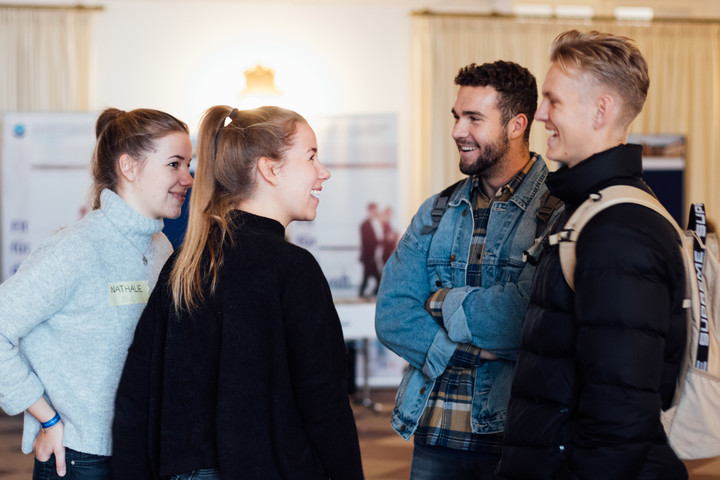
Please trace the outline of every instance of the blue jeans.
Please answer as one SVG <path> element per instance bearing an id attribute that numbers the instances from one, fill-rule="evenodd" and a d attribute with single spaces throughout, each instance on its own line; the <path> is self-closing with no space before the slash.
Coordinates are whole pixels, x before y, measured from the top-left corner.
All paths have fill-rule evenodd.
<path id="1" fill-rule="evenodd" d="M 500 449 L 493 449 L 497 451 L 466 451 L 437 446 L 420 444 L 416 442 L 414 446 L 412 464 L 410 476 L 410 480 L 452 480 L 463 479 L 492 480 L 501 455 Z"/>
<path id="2" fill-rule="evenodd" d="M 200 469 L 173 476 L 170 480 L 220 480 L 219 471 L 216 469 Z"/>
<path id="3" fill-rule="evenodd" d="M 32 480 L 111 480 L 110 465 L 110 457 L 90 454 L 79 452 L 66 447 L 65 454 L 67 471 L 65 477 L 58 477 L 55 462 L 55 457 L 53 454 L 47 461 L 42 462 L 35 458 L 34 463 L 34 467 Z"/>

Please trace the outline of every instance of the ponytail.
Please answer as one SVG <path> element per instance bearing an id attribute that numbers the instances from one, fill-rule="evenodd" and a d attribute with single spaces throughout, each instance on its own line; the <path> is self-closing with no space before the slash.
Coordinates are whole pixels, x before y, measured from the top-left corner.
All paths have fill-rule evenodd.
<path id="1" fill-rule="evenodd" d="M 298 122 L 305 122 L 304 118 L 295 112 L 277 107 L 262 107 L 252 110 L 239 110 L 226 106 L 213 106 L 205 112 L 200 123 L 197 146 L 198 163 L 189 205 L 189 217 L 185 239 L 176 257 L 170 277 L 171 288 L 175 309 L 193 310 L 205 301 L 204 285 L 208 285 L 210 294 L 217 288 L 219 270 L 223 263 L 223 244 L 233 242 L 230 214 L 242 200 L 252 195 L 255 189 L 256 168 L 259 158 L 266 157 L 280 162 L 291 143 Z"/>

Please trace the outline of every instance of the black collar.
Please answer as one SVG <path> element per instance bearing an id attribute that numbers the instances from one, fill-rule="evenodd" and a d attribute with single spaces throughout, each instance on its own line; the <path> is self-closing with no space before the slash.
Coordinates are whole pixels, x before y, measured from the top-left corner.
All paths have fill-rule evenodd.
<path id="1" fill-rule="evenodd" d="M 235 210 L 230 213 L 230 220 L 233 229 L 249 229 L 262 231 L 284 237 L 285 233 L 285 229 L 281 223 L 276 220 L 266 217 L 260 216 L 240 210 Z"/>
<path id="2" fill-rule="evenodd" d="M 571 208 L 577 205 L 586 199 L 588 195 L 612 184 L 623 184 L 634 185 L 647 191 L 647 188 L 642 180 L 642 146 L 633 144 L 623 144 L 593 155 L 571 168 L 564 166 L 554 172 L 549 173 L 546 182 L 551 193 L 562 200 Z"/>

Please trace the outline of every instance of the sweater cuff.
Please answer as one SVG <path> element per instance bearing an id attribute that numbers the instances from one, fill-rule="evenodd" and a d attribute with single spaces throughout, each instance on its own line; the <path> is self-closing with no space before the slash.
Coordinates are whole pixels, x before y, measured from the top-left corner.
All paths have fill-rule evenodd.
<path id="1" fill-rule="evenodd" d="M 33 374 L 27 377 L 24 381 L 16 385 L 14 389 L 0 397 L 0 407 L 10 416 L 21 413 L 30 407 L 42 397 L 44 393 L 44 389 L 38 378 Z"/>

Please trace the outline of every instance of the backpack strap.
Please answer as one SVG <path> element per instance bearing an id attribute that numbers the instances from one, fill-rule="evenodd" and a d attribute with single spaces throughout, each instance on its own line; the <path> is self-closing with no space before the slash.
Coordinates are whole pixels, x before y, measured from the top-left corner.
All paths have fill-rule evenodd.
<path id="1" fill-rule="evenodd" d="M 711 311 L 706 303 L 710 300 L 708 285 L 706 285 L 705 262 L 706 257 L 707 221 L 704 203 L 693 203 L 688 219 L 688 229 L 692 237 L 692 259 L 695 275 L 695 284 L 697 288 L 697 294 L 693 291 L 693 300 L 697 299 L 698 303 L 695 309 L 699 313 L 700 331 L 708 331 L 708 315 Z M 708 371 L 709 352 L 710 348 L 706 338 L 698 335 L 694 357 L 694 367 L 704 371 Z"/>
<path id="2" fill-rule="evenodd" d="M 450 198 L 451 198 L 457 189 L 465 180 L 465 178 L 447 187 L 442 191 L 440 193 L 436 199 L 431 213 L 432 224 L 423 226 L 420 232 L 423 235 L 434 233 L 438 226 L 442 217 L 448 206 Z"/>
<path id="3" fill-rule="evenodd" d="M 538 238 L 542 237 L 549 225 L 549 221 L 556 209 L 563 205 L 563 201 L 559 198 L 551 194 L 550 190 L 545 192 L 541 205 L 536 215 L 537 221 L 536 233 L 535 237 Z"/>
<path id="4" fill-rule="evenodd" d="M 625 185 L 617 185 L 602 189 L 598 193 L 594 193 L 577 208 L 560 231 L 548 237 L 551 245 L 558 244 L 560 260 L 563 274 L 569 286 L 574 290 L 574 274 L 576 262 L 576 256 L 575 252 L 576 242 L 584 226 L 596 215 L 603 210 L 612 206 L 624 203 L 632 203 L 644 206 L 660 214 L 670 222 L 675 228 L 682 240 L 684 233 L 674 219 L 654 196 L 636 187 Z"/>
<path id="5" fill-rule="evenodd" d="M 688 229 L 696 234 L 704 244 L 707 234 L 707 219 L 704 203 L 695 203 L 692 204 L 688 218 Z"/>
<path id="6" fill-rule="evenodd" d="M 546 191 L 544 195 L 539 209 L 536 215 L 537 223 L 534 243 L 527 250 L 523 251 L 523 261 L 528 263 L 533 266 L 537 265 L 540 254 L 543 250 L 543 244 L 548 235 L 549 229 L 553 226 L 549 222 L 554 212 L 559 208 L 564 205 L 563 201 L 549 192 L 551 191 Z M 553 222 L 553 224 L 557 222 L 558 217 Z"/>

